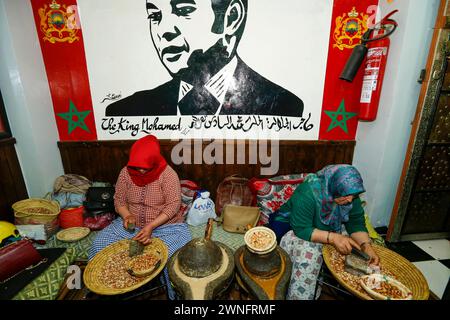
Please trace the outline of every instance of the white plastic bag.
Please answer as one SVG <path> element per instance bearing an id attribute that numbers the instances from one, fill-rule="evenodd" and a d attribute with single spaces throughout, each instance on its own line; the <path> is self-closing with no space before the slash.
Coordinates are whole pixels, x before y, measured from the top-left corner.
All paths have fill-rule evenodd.
<path id="1" fill-rule="evenodd" d="M 206 191 L 201 193 L 201 197 L 198 198 L 193 202 L 188 214 L 186 221 L 189 225 L 196 226 L 203 225 L 201 224 L 206 224 L 209 218 L 217 219 L 217 216 L 215 212 L 215 207 L 214 203 L 210 198 L 210 193 Z"/>

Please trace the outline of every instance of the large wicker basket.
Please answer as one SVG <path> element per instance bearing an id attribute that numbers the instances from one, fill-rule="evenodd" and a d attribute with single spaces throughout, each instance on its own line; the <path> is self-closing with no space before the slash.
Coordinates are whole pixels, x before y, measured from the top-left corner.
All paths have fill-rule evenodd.
<path id="1" fill-rule="evenodd" d="M 12 209 L 14 210 L 14 214 L 16 221 L 19 220 L 20 224 L 45 224 L 53 221 L 57 217 L 60 212 L 60 207 L 58 201 L 52 201 L 44 199 L 34 198 L 23 200 L 17 202 L 12 205 Z"/>
<path id="2" fill-rule="evenodd" d="M 47 239 L 51 237 L 58 229 L 59 225 L 58 220 L 58 216 L 60 212 L 60 206 L 58 202 L 37 198 L 29 198 L 31 199 L 22 200 L 17 202 L 12 205 L 14 211 L 15 221 L 15 225 L 44 225 Z"/>
<path id="3" fill-rule="evenodd" d="M 164 242 L 157 238 L 152 238 L 151 243 L 144 248 L 144 253 L 149 253 L 161 257 L 161 262 L 158 268 L 148 276 L 142 278 L 142 281 L 134 285 L 124 288 L 113 288 L 106 286 L 102 280 L 102 271 L 111 256 L 119 252 L 124 250 L 128 251 L 130 240 L 121 240 L 108 246 L 95 255 L 93 259 L 88 264 L 83 274 L 83 280 L 88 289 L 91 291 L 101 295 L 114 295 L 123 294 L 134 290 L 146 284 L 158 275 L 164 268 L 168 260 L 168 249 Z"/>
<path id="4" fill-rule="evenodd" d="M 381 246 L 373 245 L 373 248 L 380 258 L 380 261 L 386 269 L 393 273 L 397 279 L 399 281 L 411 290 L 413 294 L 413 300 L 427 300 L 429 297 L 429 289 L 428 284 L 422 273 L 413 264 L 403 257 L 393 251 Z M 336 249 L 330 245 L 323 245 L 323 258 L 328 268 L 338 282 L 358 298 L 366 300 L 373 300 L 368 294 L 363 294 L 356 290 L 345 281 L 334 269 L 331 260 L 332 254 Z"/>

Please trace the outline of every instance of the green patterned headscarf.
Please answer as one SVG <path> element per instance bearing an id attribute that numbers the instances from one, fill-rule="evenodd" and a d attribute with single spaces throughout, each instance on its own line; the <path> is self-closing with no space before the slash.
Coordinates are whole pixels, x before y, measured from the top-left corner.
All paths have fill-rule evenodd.
<path id="1" fill-rule="evenodd" d="M 332 230 L 340 232 L 342 223 L 347 222 L 349 218 L 349 213 L 352 208 L 352 204 L 339 205 L 334 202 L 334 199 L 350 195 L 356 195 L 365 192 L 361 175 L 356 168 L 350 165 L 331 165 L 324 168 L 315 174 L 311 174 L 306 177 L 305 182 L 309 183 L 313 192 L 320 214 L 320 219 L 323 224 L 329 225 Z"/>

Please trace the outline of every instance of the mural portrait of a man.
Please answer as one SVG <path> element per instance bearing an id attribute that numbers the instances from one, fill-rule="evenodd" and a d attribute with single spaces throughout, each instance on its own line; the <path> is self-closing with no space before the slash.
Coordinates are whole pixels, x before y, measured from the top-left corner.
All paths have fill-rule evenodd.
<path id="1" fill-rule="evenodd" d="M 304 108 L 302 100 L 282 87 L 266 79 L 249 67 L 236 53 L 246 25 L 248 5 L 247 0 L 147 0 L 146 5 L 152 42 L 160 60 L 173 79 L 153 89 L 140 91 L 111 104 L 106 108 L 106 116 L 149 116 L 180 115 L 261 115 L 302 117 Z"/>

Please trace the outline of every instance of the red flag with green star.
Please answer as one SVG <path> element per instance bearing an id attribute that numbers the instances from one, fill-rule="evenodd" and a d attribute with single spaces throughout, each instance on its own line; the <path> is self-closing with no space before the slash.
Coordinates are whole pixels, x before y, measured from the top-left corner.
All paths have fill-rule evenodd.
<path id="1" fill-rule="evenodd" d="M 81 24 L 78 14 L 77 0 L 31 0 L 31 3 L 37 30 L 37 34 L 41 47 L 52 99 L 54 112 L 60 141 L 68 141 L 97 140 L 93 108 Z"/>
<path id="2" fill-rule="evenodd" d="M 366 31 L 371 18 L 373 19 L 378 1 L 379 0 L 362 0 L 358 1 L 350 0 L 335 0 L 333 9 L 328 58 L 319 135 L 319 140 L 354 140 L 356 136 L 358 121 L 357 115 L 359 112 L 363 73 L 363 66 L 359 71 L 353 82 L 351 83 L 338 79 L 353 49 L 356 45 L 361 43 L 361 35 Z"/>

